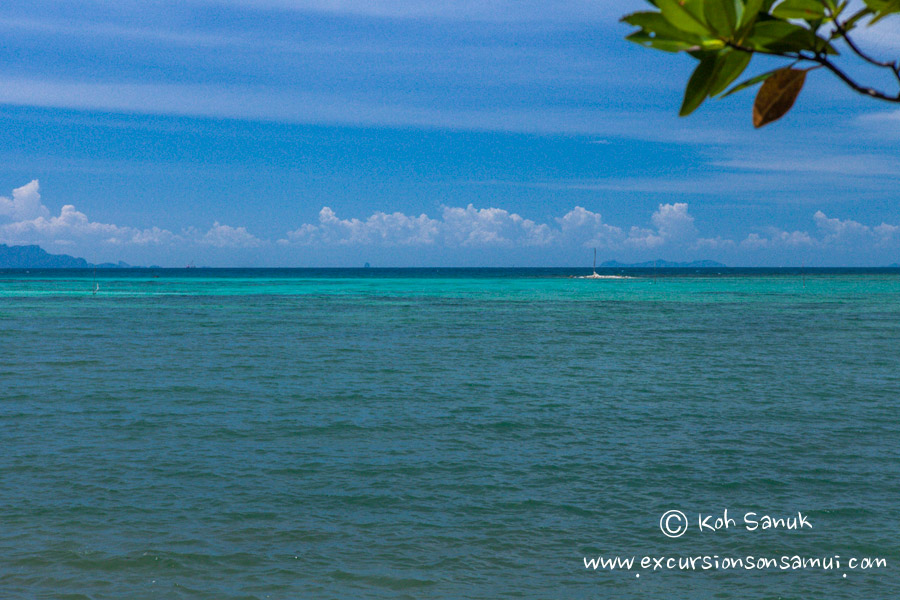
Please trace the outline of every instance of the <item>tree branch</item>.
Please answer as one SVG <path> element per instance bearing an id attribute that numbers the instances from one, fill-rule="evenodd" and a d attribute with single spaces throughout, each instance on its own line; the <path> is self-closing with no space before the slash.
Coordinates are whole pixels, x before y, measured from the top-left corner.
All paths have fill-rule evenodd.
<path id="1" fill-rule="evenodd" d="M 855 91 L 864 95 L 890 102 L 900 103 L 900 93 L 895 96 L 891 96 L 872 88 L 866 87 L 858 83 L 851 78 L 833 63 L 823 56 L 817 56 L 813 61 L 821 65 L 830 71 Z"/>
<path id="2" fill-rule="evenodd" d="M 837 31 L 853 52 L 863 60 L 873 65 L 884 68 L 890 69 L 900 84 L 900 61 L 881 61 L 874 58 L 857 46 L 857 45 L 851 38 L 844 24 L 839 21 L 835 18 L 833 22 Z"/>
<path id="3" fill-rule="evenodd" d="M 814 62 L 829 70 L 853 90 L 861 94 L 874 98 L 895 103 L 900 103 L 900 92 L 896 96 L 892 96 L 869 87 L 865 87 L 851 78 L 832 62 L 828 60 L 824 54 L 819 54 L 812 56 L 806 55 L 801 52 L 791 53 L 776 52 L 754 49 L 745 47 L 730 41 L 725 41 L 726 45 L 734 49 L 749 53 L 753 53 L 792 59 L 802 61 Z M 887 66 L 893 70 L 893 66 Z"/>

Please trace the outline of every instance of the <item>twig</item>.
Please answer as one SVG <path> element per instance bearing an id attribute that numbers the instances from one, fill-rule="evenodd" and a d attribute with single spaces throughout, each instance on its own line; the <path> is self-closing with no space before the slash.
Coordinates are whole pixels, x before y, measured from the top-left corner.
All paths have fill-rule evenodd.
<path id="1" fill-rule="evenodd" d="M 866 87 L 860 84 L 851 78 L 836 65 L 829 60 L 824 54 L 819 54 L 812 56 L 806 55 L 801 52 L 791 53 L 775 52 L 748 48 L 726 40 L 725 43 L 731 48 L 745 52 L 774 56 L 802 61 L 808 61 L 817 63 L 830 71 L 856 92 L 874 98 L 890 102 L 900 103 L 900 92 L 895 96 L 888 95 L 873 88 Z M 887 66 L 893 70 L 891 64 Z"/>
<path id="2" fill-rule="evenodd" d="M 890 69 L 900 84 L 900 61 L 881 61 L 874 58 L 857 46 L 857 44 L 850 38 L 849 32 L 841 22 L 834 18 L 834 22 L 836 30 L 854 53 L 865 61 L 876 66 Z"/>

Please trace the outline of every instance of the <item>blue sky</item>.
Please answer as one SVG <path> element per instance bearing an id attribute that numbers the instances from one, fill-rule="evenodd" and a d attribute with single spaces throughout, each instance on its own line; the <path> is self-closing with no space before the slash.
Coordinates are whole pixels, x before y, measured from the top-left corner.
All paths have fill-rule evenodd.
<path id="1" fill-rule="evenodd" d="M 900 261 L 900 113 L 896 106 L 859 98 L 820 72 L 813 73 L 794 111 L 782 121 L 756 132 L 750 124 L 751 92 L 707 104 L 686 120 L 676 116 L 692 60 L 635 47 L 622 39 L 630 30 L 616 21 L 643 2 L 596 0 L 460 0 L 442 3 L 418 0 L 181 0 L 177 2 L 5 0 L 0 15 L 0 243 L 30 243 L 97 261 L 125 261 L 135 264 L 237 266 L 508 266 L 587 264 L 594 246 L 603 260 L 714 259 L 733 265 L 882 265 Z M 885 57 L 900 56 L 899 24 L 889 20 L 860 40 Z M 759 60 L 750 72 L 767 70 L 772 64 Z"/>

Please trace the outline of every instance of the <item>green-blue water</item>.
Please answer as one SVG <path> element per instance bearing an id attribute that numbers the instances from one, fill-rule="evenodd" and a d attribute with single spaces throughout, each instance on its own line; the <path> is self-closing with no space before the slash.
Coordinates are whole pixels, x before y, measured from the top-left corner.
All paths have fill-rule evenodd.
<path id="1" fill-rule="evenodd" d="M 566 271 L 196 271 L 0 272 L 0 598 L 322 598 L 591 598 L 840 598 L 872 600 L 900 597 L 900 277 L 897 272 L 815 272 L 639 273 L 636 279 L 595 281 L 565 278 Z M 599 556 L 842 557 L 841 569 L 665 571 L 585 569 L 584 559 Z M 698 532 L 697 513 L 720 514 L 807 515 L 814 529 Z M 693 522 L 685 536 L 672 540 L 660 533 L 659 517 L 670 508 L 684 511 Z M 882 557 L 887 567 L 865 570 L 845 568 L 849 557 Z"/>

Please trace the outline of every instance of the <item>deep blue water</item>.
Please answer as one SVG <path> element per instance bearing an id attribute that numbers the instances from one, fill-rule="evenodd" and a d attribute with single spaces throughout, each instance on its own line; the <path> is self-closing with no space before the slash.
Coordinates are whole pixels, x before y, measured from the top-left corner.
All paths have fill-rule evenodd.
<path id="1" fill-rule="evenodd" d="M 900 273 L 896 270 L 629 270 L 630 280 L 568 279 L 579 270 L 192 270 L 0 271 L 0 598 L 660 598 L 842 598 L 865 600 L 900 597 Z M 840 557 L 840 569 L 586 570 L 584 559 L 600 556 Z M 739 518 L 748 511 L 782 517 L 804 513 L 813 529 L 699 532 L 697 513 Z M 675 508 L 689 516 L 691 529 L 673 540 L 659 530 L 660 515 Z M 884 558 L 887 566 L 865 570 L 848 568 L 850 557 Z"/>

